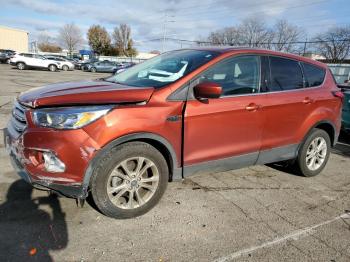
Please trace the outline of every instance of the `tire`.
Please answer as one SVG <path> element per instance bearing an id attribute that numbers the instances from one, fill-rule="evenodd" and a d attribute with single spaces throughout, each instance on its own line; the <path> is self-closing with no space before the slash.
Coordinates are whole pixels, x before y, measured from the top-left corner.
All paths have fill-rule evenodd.
<path id="1" fill-rule="evenodd" d="M 93 199 L 98 209 L 105 215 L 114 218 L 122 219 L 136 217 L 144 214 L 154 207 L 158 203 L 166 188 L 169 177 L 169 172 L 167 163 L 162 154 L 155 147 L 143 142 L 131 142 L 114 147 L 108 152 L 104 154 L 93 169 L 92 177 L 90 182 L 90 186 Z M 138 166 L 141 172 L 137 172 Z M 111 193 L 106 193 L 108 189 Z"/>
<path id="2" fill-rule="evenodd" d="M 5 63 L 8 64 L 10 64 L 10 59 L 6 59 Z"/>
<path id="3" fill-rule="evenodd" d="M 318 175 L 324 168 L 328 161 L 330 153 L 331 141 L 329 136 L 327 132 L 320 129 L 314 128 L 309 134 L 308 136 L 302 144 L 299 151 L 298 156 L 295 163 L 297 170 L 300 174 L 306 177 L 310 177 Z M 322 148 L 322 150 L 319 149 Z"/>
<path id="4" fill-rule="evenodd" d="M 96 68 L 93 67 L 89 70 L 93 73 L 96 73 L 97 69 L 96 71 Z"/>
<path id="5" fill-rule="evenodd" d="M 66 65 L 63 65 L 62 68 L 63 71 L 68 71 L 69 69 L 70 68 Z"/>
<path id="6" fill-rule="evenodd" d="M 16 66 L 19 70 L 23 70 L 27 68 L 26 67 L 25 63 L 21 62 L 20 62 L 16 64 Z"/>
<path id="7" fill-rule="evenodd" d="M 57 66 L 52 64 L 48 66 L 48 70 L 52 72 L 56 72 L 57 70 Z"/>

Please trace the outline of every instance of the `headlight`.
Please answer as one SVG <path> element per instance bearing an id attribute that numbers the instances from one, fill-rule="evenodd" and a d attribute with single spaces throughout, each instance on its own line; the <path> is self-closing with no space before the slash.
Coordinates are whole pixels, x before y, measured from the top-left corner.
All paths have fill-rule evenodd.
<path id="1" fill-rule="evenodd" d="M 35 110 L 33 114 L 34 118 L 34 123 L 39 126 L 60 129 L 78 129 L 85 126 L 90 123 L 107 114 L 114 106 L 92 106 L 86 107 L 73 107 L 59 108 L 39 109 Z"/>

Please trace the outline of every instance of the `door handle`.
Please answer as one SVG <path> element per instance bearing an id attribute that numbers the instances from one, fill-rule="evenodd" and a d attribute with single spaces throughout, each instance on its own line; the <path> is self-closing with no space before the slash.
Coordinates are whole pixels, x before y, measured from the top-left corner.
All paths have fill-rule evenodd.
<path id="1" fill-rule="evenodd" d="M 248 111 L 255 111 L 259 109 L 259 105 L 258 105 L 254 103 L 251 103 L 244 108 Z"/>
<path id="2" fill-rule="evenodd" d="M 301 101 L 305 104 L 309 104 L 313 103 L 313 100 L 308 97 L 305 97 L 303 101 Z"/>

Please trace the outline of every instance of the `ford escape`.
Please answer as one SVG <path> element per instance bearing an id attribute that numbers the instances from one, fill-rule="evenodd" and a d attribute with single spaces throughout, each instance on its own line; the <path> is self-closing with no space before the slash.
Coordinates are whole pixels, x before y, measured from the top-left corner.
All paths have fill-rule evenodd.
<path id="1" fill-rule="evenodd" d="M 287 161 L 296 167 L 300 174 L 311 177 L 320 173 L 328 161 L 331 146 L 336 143 L 341 123 L 342 94 L 333 79 L 330 70 L 323 64 L 300 56 L 265 50 L 237 48 L 204 48 L 179 50 L 165 53 L 109 78 L 87 81 L 58 83 L 30 90 L 19 95 L 15 102 L 12 117 L 5 131 L 5 143 L 14 165 L 20 176 L 35 187 L 54 191 L 65 196 L 83 200 L 90 194 L 101 212 L 110 217 L 125 218 L 141 215 L 149 210 L 159 201 L 169 181 L 178 180 L 195 173 L 206 171 L 217 172 L 248 166 Z"/>

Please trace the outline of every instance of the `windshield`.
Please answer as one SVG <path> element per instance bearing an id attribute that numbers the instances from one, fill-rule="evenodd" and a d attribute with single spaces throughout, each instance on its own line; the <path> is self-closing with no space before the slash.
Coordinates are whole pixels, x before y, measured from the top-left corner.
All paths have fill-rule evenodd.
<path id="1" fill-rule="evenodd" d="M 156 88 L 161 87 L 173 82 L 195 70 L 197 68 L 211 60 L 219 54 L 217 52 L 200 50 L 180 50 L 166 53 L 153 58 L 126 70 L 121 73 L 106 79 L 106 81 L 115 82 L 131 86 L 144 87 L 151 86 Z"/>

